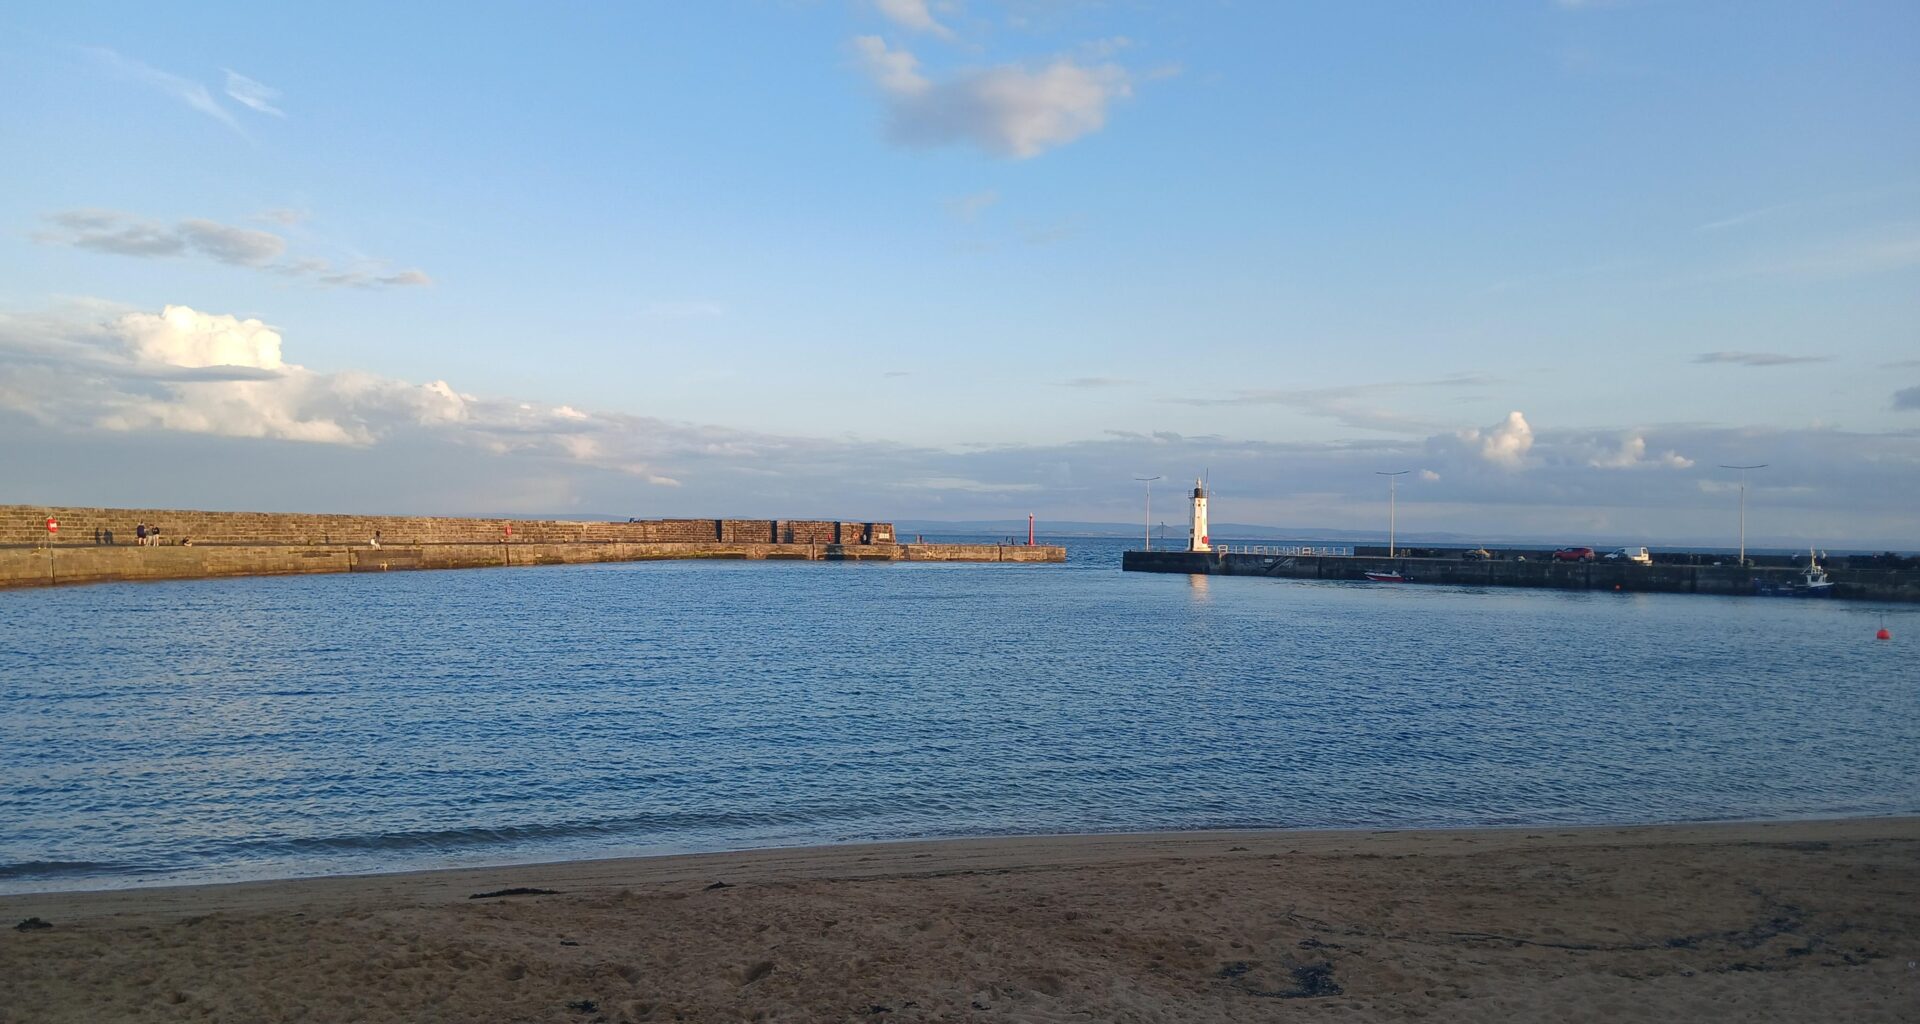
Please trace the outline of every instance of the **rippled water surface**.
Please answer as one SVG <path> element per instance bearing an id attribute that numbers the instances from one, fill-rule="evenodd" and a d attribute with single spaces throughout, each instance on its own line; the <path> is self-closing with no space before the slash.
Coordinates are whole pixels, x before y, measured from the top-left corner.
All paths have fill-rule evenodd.
<path id="1" fill-rule="evenodd" d="M 1920 811 L 1920 612 L 1856 603 L 1404 586 L 1121 574 L 1118 542 L 1075 542 L 1067 567 L 691 562 L 115 585 L 0 594 L 0 891 L 311 874 L 921 836 L 1242 826 L 1422 826 L 1882 814 Z"/>

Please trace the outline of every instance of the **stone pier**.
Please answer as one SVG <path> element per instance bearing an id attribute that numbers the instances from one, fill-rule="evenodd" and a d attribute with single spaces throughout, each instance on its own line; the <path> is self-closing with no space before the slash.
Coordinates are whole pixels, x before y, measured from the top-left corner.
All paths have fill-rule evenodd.
<path id="1" fill-rule="evenodd" d="M 1065 562 L 1065 549 L 1057 546 L 897 543 L 891 523 L 864 521 L 699 519 L 664 519 L 605 522 L 48 507 L 0 505 L 0 587 L 24 587 L 127 580 L 520 566 L 673 559 L 1036 563 Z M 159 531 L 155 543 L 136 544 L 140 525 Z M 46 530 L 47 519 L 57 522 L 57 531 Z"/>

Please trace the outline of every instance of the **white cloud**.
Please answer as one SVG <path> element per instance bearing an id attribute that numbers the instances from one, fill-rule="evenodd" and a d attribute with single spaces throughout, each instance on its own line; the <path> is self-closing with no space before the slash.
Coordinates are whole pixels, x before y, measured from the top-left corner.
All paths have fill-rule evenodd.
<path id="1" fill-rule="evenodd" d="M 187 250 L 187 240 L 181 233 L 167 226 L 111 211 L 78 208 L 49 215 L 46 219 L 63 230 L 37 232 L 34 240 L 48 244 L 58 244 L 122 255 L 144 257 L 177 255 Z"/>
<path id="2" fill-rule="evenodd" d="M 1025 160 L 1104 128 L 1109 104 L 1132 95 L 1131 77 L 1116 64 L 1083 65 L 1065 56 L 1038 67 L 1007 65 L 962 72 L 938 82 L 922 74 L 917 58 L 904 49 L 891 49 L 877 36 L 862 36 L 853 40 L 868 73 L 888 99 L 889 137 L 902 144 L 926 147 L 966 142 L 996 156 Z"/>
<path id="3" fill-rule="evenodd" d="M 204 313 L 185 306 L 167 306 L 160 314 L 128 313 L 116 319 L 94 338 L 111 359 L 114 345 L 132 362 L 167 367 L 243 367 L 275 371 L 271 377 L 247 380 L 177 380 L 155 388 L 137 388 L 121 394 L 95 392 L 94 426 L 107 430 L 128 431 L 162 430 L 320 443 L 365 445 L 378 439 L 385 423 L 398 419 L 429 425 L 464 420 L 466 400 L 441 381 L 418 387 L 364 373 L 319 374 L 283 360 L 281 335 L 258 320 Z"/>
<path id="4" fill-rule="evenodd" d="M 161 314 L 132 313 L 119 318 L 119 332 L 137 359 L 183 367 L 238 366 L 279 371 L 285 365 L 281 356 L 281 336 L 257 319 L 240 320 L 232 316 L 203 314 L 184 306 L 166 306 Z"/>
<path id="5" fill-rule="evenodd" d="M 1458 432 L 1459 439 L 1477 450 L 1479 457 L 1488 462 L 1510 469 L 1521 467 L 1534 443 L 1533 431 L 1520 411 L 1513 411 L 1500 423 L 1485 429 L 1474 429 Z"/>
<path id="6" fill-rule="evenodd" d="M 1418 473 L 1419 479 L 1428 482 L 1437 482 L 1442 479 L 1440 474 L 1430 469 L 1423 469 Z"/>
<path id="7" fill-rule="evenodd" d="M 1648 445 L 1645 438 L 1638 434 L 1631 434 L 1621 440 L 1617 448 L 1596 454 L 1588 459 L 1588 464 L 1596 468 L 1609 469 L 1628 469 L 1652 467 L 1683 469 L 1693 466 L 1694 462 L 1670 450 L 1651 458 L 1647 456 Z"/>
<path id="8" fill-rule="evenodd" d="M 230 98 L 257 112 L 283 118 L 285 113 L 272 104 L 281 95 L 279 91 L 227 68 L 225 92 Z"/>
<path id="9" fill-rule="evenodd" d="M 934 35 L 943 39 L 951 40 L 955 37 L 951 29 L 936 20 L 929 9 L 926 0 L 874 0 L 874 7 L 891 22 L 909 30 Z"/>
<path id="10" fill-rule="evenodd" d="M 204 313 L 185 306 L 169 306 L 159 313 L 129 312 L 97 322 L 0 320 L 0 353 L 8 367 L 0 376 L 0 407 L 70 428 L 142 433 L 157 431 L 349 445 L 371 444 L 395 421 L 437 425 L 463 419 L 466 402 L 442 381 L 419 387 L 365 373 L 320 374 L 283 360 L 281 335 L 259 320 Z"/>
<path id="11" fill-rule="evenodd" d="M 114 211 L 94 209 L 60 211 L 45 218 L 57 229 L 35 234 L 36 241 L 135 257 L 173 256 L 193 251 L 225 264 L 255 267 L 266 266 L 285 252 L 286 241 L 273 233 L 230 226 L 203 219 L 186 219 L 172 226 Z"/>
<path id="12" fill-rule="evenodd" d="M 132 80 L 173 97 L 186 105 L 219 121 L 244 136 L 244 132 L 229 111 L 218 103 L 203 84 L 181 76 L 162 71 L 103 47 L 91 47 L 85 49 L 95 60 L 121 77 Z"/>
<path id="13" fill-rule="evenodd" d="M 189 219 L 181 222 L 175 227 L 190 247 L 220 262 L 236 265 L 258 267 L 267 265 L 282 255 L 286 247 L 285 239 L 270 233 L 225 225 L 202 219 Z"/>
<path id="14" fill-rule="evenodd" d="M 330 286 L 368 289 L 387 287 L 421 287 L 433 284 L 433 278 L 417 268 L 390 272 L 383 269 L 371 269 L 363 268 L 334 270 L 322 261 L 308 261 L 305 265 L 308 269 L 299 272 L 310 272 L 319 283 Z"/>
<path id="15" fill-rule="evenodd" d="M 341 269 L 323 259 L 303 258 L 281 262 L 287 247 L 286 239 L 270 232 L 228 225 L 205 219 L 189 218 L 170 225 L 117 211 L 93 209 L 58 211 L 45 218 L 54 228 L 34 234 L 35 241 L 139 258 L 169 257 L 195 253 L 228 265 L 266 270 L 288 276 L 308 278 L 326 286 L 365 288 L 429 286 L 433 281 L 425 272 L 416 268 L 395 271 L 383 263 L 371 261 Z M 291 211 L 268 211 L 290 217 Z"/>
<path id="16" fill-rule="evenodd" d="M 0 413 L 12 412 L 56 429 L 149 434 L 153 432 L 286 441 L 367 448 L 415 431 L 500 454 L 542 456 L 609 470 L 667 487 L 679 482 L 654 466 L 663 451 L 687 451 L 761 459 L 796 442 L 715 428 L 694 428 L 641 417 L 590 413 L 567 405 L 540 405 L 465 395 L 442 379 L 419 385 L 362 371 L 319 373 L 285 359 L 281 333 L 263 322 L 172 305 L 157 314 L 129 310 L 106 315 L 93 307 L 76 316 L 27 318 L 0 316 Z"/>
<path id="17" fill-rule="evenodd" d="M 918 96 L 931 88 L 931 82 L 919 73 L 919 62 L 909 51 L 889 49 L 883 39 L 877 36 L 857 36 L 853 41 L 868 74 L 885 93 L 897 97 Z"/>

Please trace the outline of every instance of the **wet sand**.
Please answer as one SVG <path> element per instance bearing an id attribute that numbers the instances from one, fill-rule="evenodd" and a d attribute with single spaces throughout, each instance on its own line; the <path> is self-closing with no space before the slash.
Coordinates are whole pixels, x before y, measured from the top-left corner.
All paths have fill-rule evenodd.
<path id="1" fill-rule="evenodd" d="M 1786 823 L 1407 832 L 1246 832 L 971 840 L 816 848 L 209 886 L 0 897 L 0 1022 L 124 1021 L 882 1021 L 1917 1020 L 1920 1013 L 1920 817 Z M 474 898 L 512 888 L 552 890 Z M 32 917 L 52 927 L 15 928 Z"/>

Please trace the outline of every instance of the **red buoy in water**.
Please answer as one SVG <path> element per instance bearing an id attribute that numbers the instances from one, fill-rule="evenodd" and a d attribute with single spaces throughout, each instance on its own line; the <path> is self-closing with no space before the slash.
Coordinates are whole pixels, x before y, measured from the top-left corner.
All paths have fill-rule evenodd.
<path id="1" fill-rule="evenodd" d="M 1883 627 L 1879 629 L 1875 635 L 1876 640 L 1891 640 L 1891 633 L 1889 629 Z"/>

